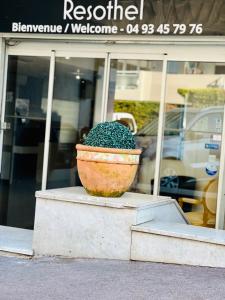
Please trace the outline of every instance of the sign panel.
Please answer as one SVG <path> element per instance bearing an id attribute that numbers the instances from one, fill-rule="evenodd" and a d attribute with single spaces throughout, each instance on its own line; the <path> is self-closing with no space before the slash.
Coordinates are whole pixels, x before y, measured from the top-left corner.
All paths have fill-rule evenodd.
<path id="1" fill-rule="evenodd" d="M 126 35 L 145 35 L 149 36 L 154 35 L 225 35 L 225 0 L 210 0 L 212 1 L 199 0 L 100 0 L 1 0 L 0 9 L 0 32 L 52 34 L 104 34 L 115 35 L 119 34 Z"/>
<path id="2" fill-rule="evenodd" d="M 205 145 L 205 149 L 215 150 L 219 150 L 219 144 L 211 143 L 206 143 Z"/>

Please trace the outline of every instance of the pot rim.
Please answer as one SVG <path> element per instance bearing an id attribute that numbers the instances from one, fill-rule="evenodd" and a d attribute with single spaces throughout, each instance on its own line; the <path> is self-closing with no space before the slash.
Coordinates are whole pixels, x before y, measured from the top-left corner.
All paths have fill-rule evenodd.
<path id="1" fill-rule="evenodd" d="M 76 147 L 77 150 L 85 151 L 98 152 L 107 153 L 122 154 L 139 155 L 141 154 L 142 150 L 140 149 L 122 149 L 114 148 L 96 147 L 79 144 L 77 144 Z"/>

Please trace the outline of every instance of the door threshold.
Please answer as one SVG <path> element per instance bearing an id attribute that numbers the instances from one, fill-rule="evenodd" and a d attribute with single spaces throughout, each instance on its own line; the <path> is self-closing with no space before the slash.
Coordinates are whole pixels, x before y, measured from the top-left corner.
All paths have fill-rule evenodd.
<path id="1" fill-rule="evenodd" d="M 33 230 L 29 230 L 25 229 L 11 227 L 5 226 L 0 226 L 0 251 L 31 256 L 33 255 L 32 245 L 33 235 Z"/>

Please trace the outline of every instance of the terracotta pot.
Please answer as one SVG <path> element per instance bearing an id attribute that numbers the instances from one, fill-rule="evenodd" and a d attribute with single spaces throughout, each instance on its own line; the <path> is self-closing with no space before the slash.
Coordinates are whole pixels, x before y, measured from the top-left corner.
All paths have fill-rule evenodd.
<path id="1" fill-rule="evenodd" d="M 135 177 L 139 162 L 139 157 L 141 153 L 141 149 L 120 149 L 110 148 L 94 147 L 78 144 L 76 145 L 77 153 L 77 163 L 79 176 L 82 184 L 88 193 L 95 196 L 112 197 L 119 197 L 129 189 Z"/>

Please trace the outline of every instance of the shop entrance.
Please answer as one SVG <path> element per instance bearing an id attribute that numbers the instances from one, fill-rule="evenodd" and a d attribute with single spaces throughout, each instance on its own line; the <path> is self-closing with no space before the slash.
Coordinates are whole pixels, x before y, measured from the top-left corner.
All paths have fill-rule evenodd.
<path id="1" fill-rule="evenodd" d="M 1 129 L 0 223 L 3 225 L 33 229 L 35 206 L 35 191 L 41 189 L 66 187 L 80 184 L 76 169 L 75 144 L 81 142 L 94 124 L 106 120 L 118 121 L 129 127 L 136 138 L 137 146 L 143 149 L 139 170 L 131 191 L 140 193 L 168 195 L 176 198 L 190 218 L 192 224 L 215 227 L 223 229 L 225 204 L 223 179 L 224 175 L 224 135 L 225 73 L 224 52 L 220 47 L 217 52 L 202 45 L 201 57 L 196 53 L 197 48 L 184 45 L 177 47 L 170 45 L 121 45 L 92 43 L 67 45 L 60 43 L 41 45 L 22 43 L 17 47 L 9 49 L 6 63 L 5 96 L 2 104 Z M 208 214 L 210 219 L 207 224 L 197 224 L 196 220 L 204 216 L 205 194 L 209 195 Z"/>

